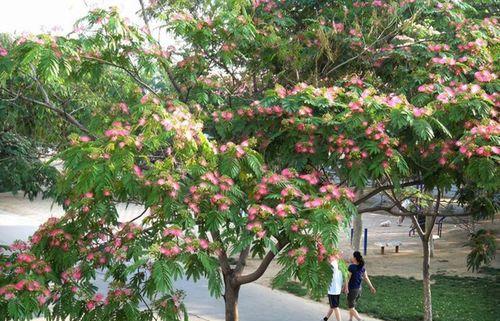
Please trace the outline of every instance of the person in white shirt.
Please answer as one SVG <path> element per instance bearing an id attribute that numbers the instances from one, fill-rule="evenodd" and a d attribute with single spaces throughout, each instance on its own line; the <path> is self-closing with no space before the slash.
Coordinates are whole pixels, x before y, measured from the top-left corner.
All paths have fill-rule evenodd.
<path id="1" fill-rule="evenodd" d="M 342 289 L 347 290 L 347 280 L 344 280 L 342 272 L 339 268 L 338 260 L 336 258 L 332 258 L 331 263 L 333 274 L 332 281 L 329 288 L 328 292 L 328 296 L 329 302 L 330 307 L 326 315 L 322 320 L 327 321 L 332 314 L 335 314 L 336 320 L 341 321 L 341 316 L 339 306 L 340 296 Z"/>

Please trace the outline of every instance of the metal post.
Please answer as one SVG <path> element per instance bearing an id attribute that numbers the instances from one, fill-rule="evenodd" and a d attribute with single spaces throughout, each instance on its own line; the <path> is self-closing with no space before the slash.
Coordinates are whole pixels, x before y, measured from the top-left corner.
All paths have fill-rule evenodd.
<path id="1" fill-rule="evenodd" d="M 350 235 L 350 241 L 352 247 L 353 233 L 353 228 L 351 228 Z"/>
<path id="2" fill-rule="evenodd" d="M 368 234 L 368 230 L 366 227 L 364 230 L 364 247 L 363 252 L 366 257 L 367 254 L 367 248 Z"/>

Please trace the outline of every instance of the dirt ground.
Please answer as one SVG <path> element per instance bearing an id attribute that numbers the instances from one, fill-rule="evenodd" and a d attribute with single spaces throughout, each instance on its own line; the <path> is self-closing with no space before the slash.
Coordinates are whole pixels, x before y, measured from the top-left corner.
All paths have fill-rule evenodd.
<path id="1" fill-rule="evenodd" d="M 368 273 L 372 275 L 380 275 L 410 277 L 421 279 L 422 250 L 419 236 L 407 236 L 412 221 L 407 217 L 401 226 L 397 226 L 397 218 L 388 215 L 365 213 L 363 217 L 363 224 L 368 230 L 368 247 L 365 259 Z M 462 228 L 458 222 L 448 218 L 443 225 L 442 237 L 435 242 L 434 258 L 431 259 L 431 273 L 461 276 L 482 276 L 481 273 L 468 271 L 466 265 L 466 257 L 470 248 L 464 245 L 468 238 L 468 232 Z M 263 285 L 270 286 L 273 277 L 279 270 L 279 266 L 273 261 L 267 271 L 257 282 Z M 499 216 L 493 221 L 487 221 L 479 223 L 476 228 L 484 228 L 494 230 L 497 236 L 497 243 L 500 247 L 500 227 Z M 351 254 L 350 231 L 344 231 L 341 237 L 340 246 L 346 258 Z M 398 254 L 393 248 L 385 248 L 385 254 L 381 256 L 380 247 L 375 244 L 376 242 L 399 241 L 403 243 Z M 247 264 L 246 271 L 253 271 L 261 261 L 257 259 L 250 259 Z M 491 267 L 500 268 L 500 258 L 497 254 L 496 259 L 492 262 Z M 380 223 L 388 220 L 392 222 L 390 227 L 381 227 Z M 438 234 L 436 226 L 433 234 Z"/>

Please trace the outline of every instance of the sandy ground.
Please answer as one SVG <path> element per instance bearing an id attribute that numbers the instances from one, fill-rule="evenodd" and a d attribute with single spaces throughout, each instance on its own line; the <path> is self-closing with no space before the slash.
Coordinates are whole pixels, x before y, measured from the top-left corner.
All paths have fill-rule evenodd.
<path id="1" fill-rule="evenodd" d="M 422 249 L 419 236 L 408 237 L 411 221 L 408 217 L 401 226 L 397 226 L 397 217 L 379 214 L 365 213 L 363 217 L 363 224 L 368 230 L 368 248 L 366 258 L 367 270 L 370 275 L 391 275 L 421 279 Z M 463 229 L 449 218 L 443 224 L 442 237 L 435 241 L 434 257 L 431 261 L 431 273 L 462 276 L 482 276 L 482 274 L 468 271 L 466 265 L 466 257 L 469 252 L 469 247 L 464 246 L 468 238 L 468 232 Z M 279 267 L 274 261 L 265 273 L 257 282 L 263 285 L 270 286 L 273 276 L 279 271 Z M 494 221 L 487 221 L 479 223 L 477 228 L 484 228 L 494 230 L 497 236 L 497 244 L 500 249 L 500 216 Z M 399 241 L 403 244 L 398 254 L 394 252 L 394 248 L 385 248 L 385 254 L 381 256 L 380 247 L 374 243 L 388 241 Z M 350 236 L 349 230 L 341 234 L 340 245 L 345 257 L 351 254 Z M 257 259 L 249 259 L 246 270 L 253 271 L 261 261 Z M 500 268 L 500 258 L 498 254 L 491 266 L 495 268 Z M 390 227 L 380 227 L 380 223 L 388 220 L 392 222 Z M 436 226 L 433 234 L 438 234 Z"/>

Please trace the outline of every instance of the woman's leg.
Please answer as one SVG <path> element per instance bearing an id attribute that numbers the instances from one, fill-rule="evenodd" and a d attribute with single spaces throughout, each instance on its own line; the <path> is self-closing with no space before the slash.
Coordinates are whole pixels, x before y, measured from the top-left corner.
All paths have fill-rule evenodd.
<path id="1" fill-rule="evenodd" d="M 353 317 L 357 320 L 360 321 L 361 319 L 356 309 L 355 308 L 350 308 L 352 309 L 349 309 L 351 321 Z"/>

